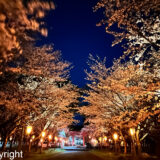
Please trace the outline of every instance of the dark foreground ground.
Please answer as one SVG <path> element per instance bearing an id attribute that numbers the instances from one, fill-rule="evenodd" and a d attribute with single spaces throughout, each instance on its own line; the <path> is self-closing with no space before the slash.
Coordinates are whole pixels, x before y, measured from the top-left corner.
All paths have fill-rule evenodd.
<path id="1" fill-rule="evenodd" d="M 133 157 L 132 155 L 114 154 L 110 152 L 98 151 L 74 151 L 56 150 L 57 151 L 51 150 L 49 150 L 42 153 L 43 154 L 36 153 L 26 154 L 24 160 L 160 160 L 160 159 L 154 156 L 150 157 L 147 155 L 143 155 L 143 157 Z"/>

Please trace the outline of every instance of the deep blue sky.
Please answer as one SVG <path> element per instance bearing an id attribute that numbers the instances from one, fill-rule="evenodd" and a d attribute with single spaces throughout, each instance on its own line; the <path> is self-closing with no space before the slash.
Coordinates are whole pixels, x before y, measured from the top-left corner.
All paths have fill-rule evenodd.
<path id="1" fill-rule="evenodd" d="M 93 11 L 92 7 L 94 7 L 98 0 L 53 0 L 56 6 L 56 10 L 50 13 L 46 20 L 49 33 L 48 37 L 44 41 L 44 43 L 53 43 L 56 50 L 61 50 L 64 59 L 70 62 L 74 65 L 74 69 L 72 69 L 71 74 L 71 78 L 72 82 L 80 87 L 84 86 L 86 82 L 84 79 L 86 75 L 85 75 L 84 71 L 87 67 L 86 63 L 88 58 L 89 53 L 94 55 L 98 55 L 102 58 L 107 57 L 107 67 L 112 65 L 113 58 L 118 58 L 122 54 L 122 50 L 119 46 L 111 47 L 112 40 L 114 39 L 113 36 L 106 34 L 104 26 L 102 27 L 96 27 L 96 23 L 98 23 L 103 17 L 102 11 L 94 12 Z"/>

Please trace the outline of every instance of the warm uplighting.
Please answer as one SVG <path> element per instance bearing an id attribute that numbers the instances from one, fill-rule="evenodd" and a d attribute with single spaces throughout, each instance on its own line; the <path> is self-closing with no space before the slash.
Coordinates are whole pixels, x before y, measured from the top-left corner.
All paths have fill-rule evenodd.
<path id="1" fill-rule="evenodd" d="M 65 144 L 68 144 L 68 140 L 65 140 Z"/>
<path id="2" fill-rule="evenodd" d="M 45 137 L 46 134 L 44 130 L 42 133 L 42 137 Z"/>
<path id="3" fill-rule="evenodd" d="M 32 130 L 32 126 L 27 126 L 26 132 L 28 135 L 31 134 Z"/>
<path id="4" fill-rule="evenodd" d="M 42 137 L 40 140 L 41 144 L 43 141 Z"/>
<path id="5" fill-rule="evenodd" d="M 124 141 L 121 141 L 120 146 L 124 147 L 122 146 L 124 146 Z"/>
<path id="6" fill-rule="evenodd" d="M 130 128 L 130 130 L 129 130 L 132 137 L 135 133 L 135 129 L 134 128 Z"/>
<path id="7" fill-rule="evenodd" d="M 98 142 L 96 139 L 92 138 L 91 141 L 91 143 L 94 147 L 97 146 Z"/>
<path id="8" fill-rule="evenodd" d="M 34 136 L 33 134 L 32 139 L 35 139 L 35 135 Z"/>
<path id="9" fill-rule="evenodd" d="M 113 134 L 113 138 L 116 142 L 118 138 L 118 134 L 116 133 Z"/>
<path id="10" fill-rule="evenodd" d="M 107 137 L 105 135 L 103 138 L 103 141 L 107 141 Z"/>
<path id="11" fill-rule="evenodd" d="M 49 135 L 48 138 L 50 140 L 52 140 L 52 135 Z"/>
<path id="12" fill-rule="evenodd" d="M 59 138 L 60 142 L 64 139 L 62 137 Z"/>
<path id="13" fill-rule="evenodd" d="M 55 135 L 55 139 L 54 137 L 55 141 L 58 141 L 58 139 Z"/>
<path id="14" fill-rule="evenodd" d="M 99 137 L 98 141 L 99 139 L 100 143 L 102 141 L 102 137 Z"/>

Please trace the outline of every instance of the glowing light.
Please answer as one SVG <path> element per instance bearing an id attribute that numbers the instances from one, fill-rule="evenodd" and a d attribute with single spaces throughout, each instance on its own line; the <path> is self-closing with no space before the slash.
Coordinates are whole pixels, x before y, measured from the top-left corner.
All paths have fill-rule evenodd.
<path id="1" fill-rule="evenodd" d="M 30 139 L 30 143 L 31 142 L 34 140 Z"/>
<path id="2" fill-rule="evenodd" d="M 124 146 L 124 142 L 122 140 L 120 145 L 123 146 Z"/>
<path id="3" fill-rule="evenodd" d="M 116 141 L 118 138 L 118 134 L 116 133 L 113 134 L 113 139 Z"/>
<path id="4" fill-rule="evenodd" d="M 52 135 L 49 135 L 48 138 L 50 140 L 52 140 Z"/>
<path id="5" fill-rule="evenodd" d="M 42 133 L 42 137 L 45 137 L 46 134 L 44 130 Z"/>
<path id="6" fill-rule="evenodd" d="M 10 141 L 12 141 L 12 137 L 10 137 Z"/>
<path id="7" fill-rule="evenodd" d="M 34 136 L 33 134 L 32 139 L 35 139 L 35 135 Z"/>
<path id="8" fill-rule="evenodd" d="M 91 144 L 94 146 L 97 146 L 98 142 L 96 139 L 92 138 L 91 140 Z"/>
<path id="9" fill-rule="evenodd" d="M 99 137 L 98 141 L 99 139 L 100 143 L 102 141 L 102 137 Z"/>
<path id="10" fill-rule="evenodd" d="M 107 137 L 105 135 L 103 138 L 103 141 L 107 141 Z"/>
<path id="11" fill-rule="evenodd" d="M 27 126 L 26 133 L 29 135 L 32 131 L 32 126 Z"/>
<path id="12" fill-rule="evenodd" d="M 43 141 L 42 137 L 40 140 L 41 144 Z"/>
<path id="13" fill-rule="evenodd" d="M 130 128 L 130 134 L 133 136 L 135 133 L 135 129 L 134 128 Z"/>
<path id="14" fill-rule="evenodd" d="M 58 141 L 58 139 L 55 135 L 55 139 L 54 137 L 55 141 Z"/>
<path id="15" fill-rule="evenodd" d="M 65 140 L 65 143 L 68 144 L 68 140 Z"/>

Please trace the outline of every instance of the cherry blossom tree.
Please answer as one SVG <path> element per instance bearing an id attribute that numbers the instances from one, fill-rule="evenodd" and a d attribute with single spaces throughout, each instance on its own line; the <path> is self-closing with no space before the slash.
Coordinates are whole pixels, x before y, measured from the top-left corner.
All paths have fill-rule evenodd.
<path id="1" fill-rule="evenodd" d="M 156 71 L 154 74 L 144 69 L 140 65 L 136 65 L 132 62 L 121 63 L 118 59 L 111 68 L 106 68 L 105 63 L 107 62 L 95 59 L 91 56 L 91 62 L 90 64 L 91 72 L 87 73 L 87 78 L 90 82 L 88 85 L 90 89 L 87 93 L 89 95 L 85 97 L 85 101 L 89 102 L 89 106 L 85 106 L 79 111 L 87 116 L 87 120 L 90 124 L 91 128 L 94 128 L 96 132 L 104 133 L 115 130 L 120 133 L 125 143 L 124 133 L 128 132 L 129 128 L 136 128 L 136 136 L 137 143 L 140 149 L 139 134 L 142 126 L 140 124 L 153 116 L 159 116 L 160 111 L 159 104 L 157 97 L 159 96 L 159 83 L 158 79 L 160 78 L 158 73 Z M 154 103 L 150 103 L 153 99 L 157 99 Z M 146 134 L 144 131 L 144 135 Z M 126 148 L 126 142 L 125 145 Z"/>
<path id="2" fill-rule="evenodd" d="M 159 50 L 160 45 L 159 40 L 159 28 L 160 24 L 159 9 L 160 4 L 158 0 L 150 0 L 152 1 L 145 0 L 141 1 L 135 0 L 124 1 L 116 0 L 100 0 L 95 7 L 95 11 L 101 8 L 104 8 L 104 12 L 105 18 L 97 25 L 105 24 L 106 26 L 106 32 L 114 35 L 115 36 L 115 40 L 112 45 L 114 45 L 123 41 L 126 51 L 127 54 L 133 52 L 131 53 L 136 53 L 145 48 L 152 47 L 155 51 Z"/>
<path id="3" fill-rule="evenodd" d="M 9 76 L 1 75 L 3 77 L 7 80 L 9 78 L 11 79 L 4 83 L 5 80 L 2 81 L 0 89 L 0 93 L 1 105 L 4 110 L 2 113 L 2 115 L 4 111 L 4 118 L 1 123 L 1 134 L 5 135 L 4 139 L 6 143 L 7 141 L 8 137 L 13 134 L 12 130 L 16 131 L 21 130 L 27 125 L 32 125 L 38 128 L 35 124 L 43 122 L 43 130 L 53 127 L 58 128 L 66 126 L 73 121 L 72 119 L 73 115 L 70 111 L 69 105 L 77 100 L 77 96 L 79 95 L 77 91 L 77 87 L 71 84 L 68 79 L 69 77 L 70 63 L 63 61 L 61 57 L 60 52 L 52 50 L 54 49 L 50 46 L 36 47 L 30 46 L 26 46 L 27 49 L 24 49 L 23 55 L 13 64 L 17 67 L 8 67 L 8 72 Z M 8 130 L 11 125 L 13 129 Z M 5 143 L 3 144 L 5 148 Z"/>
<path id="4" fill-rule="evenodd" d="M 46 11 L 50 10 L 55 8 L 53 3 L 38 1 L 39 0 L 34 0 L 25 2 L 21 0 L 13 0 L 15 1 L 10 0 L 8 1 L 4 0 L 0 0 L 0 52 L 0 71 L 1 75 L 5 70 L 5 65 L 6 67 L 7 63 L 11 61 L 22 53 L 23 49 L 22 48 L 22 40 L 32 41 L 35 38 L 32 36 L 32 32 L 38 32 L 45 36 L 47 36 L 47 30 L 43 21 L 42 21 L 45 15 Z"/>

